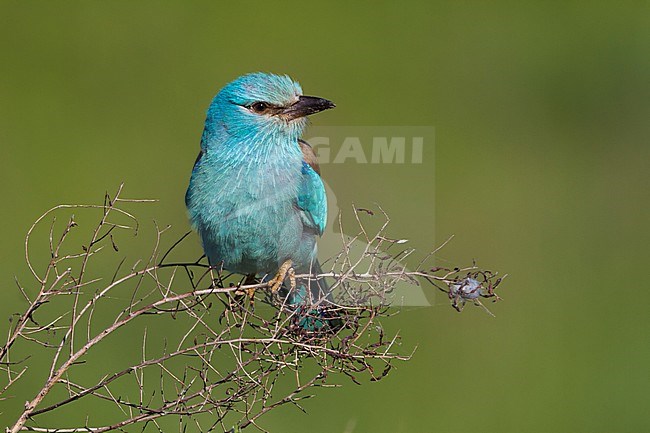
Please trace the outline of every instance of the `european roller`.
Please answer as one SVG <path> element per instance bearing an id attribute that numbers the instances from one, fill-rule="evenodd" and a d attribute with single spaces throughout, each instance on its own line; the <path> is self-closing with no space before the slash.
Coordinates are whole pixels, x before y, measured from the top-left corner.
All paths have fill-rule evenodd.
<path id="1" fill-rule="evenodd" d="M 304 96 L 300 85 L 287 76 L 262 73 L 252 73 L 240 77 L 223 87 L 210 104 L 201 140 L 201 149 L 194 165 L 185 199 L 192 225 L 197 230 L 210 265 L 250 277 L 276 276 L 270 281 L 275 291 L 280 287 L 288 270 L 301 274 L 316 274 L 322 272 L 317 257 L 317 239 L 325 229 L 327 213 L 327 200 L 315 154 L 310 145 L 301 139 L 309 115 L 335 107 L 331 101 L 318 97 Z M 323 301 L 327 285 L 321 282 L 301 283 L 291 291 L 284 289 L 289 305 L 312 305 Z M 313 321 L 306 326 L 311 328 L 321 326 Z"/>

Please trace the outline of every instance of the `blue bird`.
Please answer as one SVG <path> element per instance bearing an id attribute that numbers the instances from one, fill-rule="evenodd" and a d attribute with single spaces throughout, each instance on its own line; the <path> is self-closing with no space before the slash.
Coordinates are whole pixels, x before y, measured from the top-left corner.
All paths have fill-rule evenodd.
<path id="1" fill-rule="evenodd" d="M 316 274 L 322 272 L 317 257 L 317 239 L 325 229 L 327 213 L 327 200 L 315 154 L 310 145 L 301 139 L 309 115 L 335 107 L 329 100 L 303 95 L 300 85 L 287 76 L 262 73 L 251 73 L 238 78 L 221 89 L 209 107 L 201 140 L 201 149 L 194 166 L 185 199 L 192 225 L 197 230 L 210 265 L 250 277 L 274 274 L 273 287 L 276 291 L 290 268 L 299 274 Z M 309 305 L 328 296 L 326 283 L 310 281 L 287 293 L 288 305 Z M 319 328 L 324 322 L 318 318 L 301 324 L 302 328 Z"/>

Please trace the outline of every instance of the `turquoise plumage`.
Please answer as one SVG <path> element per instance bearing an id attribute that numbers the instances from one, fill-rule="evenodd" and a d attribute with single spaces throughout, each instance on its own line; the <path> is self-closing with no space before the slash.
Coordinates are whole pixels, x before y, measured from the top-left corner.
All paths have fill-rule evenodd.
<path id="1" fill-rule="evenodd" d="M 287 76 L 259 73 L 245 75 L 226 85 L 216 96 L 209 107 L 201 142 L 201 151 L 195 163 L 186 195 L 186 203 L 193 227 L 198 231 L 206 254 L 211 265 L 220 266 L 229 271 L 247 275 L 274 275 L 284 262 L 290 259 L 297 274 L 321 271 L 317 259 L 317 237 L 324 232 L 327 216 L 327 200 L 315 156 L 310 146 L 300 139 L 307 122 L 306 116 L 335 106 L 330 101 L 320 98 L 303 96 L 300 85 Z M 304 291 L 290 295 L 290 302 L 304 304 L 309 302 Z M 324 295 L 316 283 L 311 289 L 312 298 Z"/>

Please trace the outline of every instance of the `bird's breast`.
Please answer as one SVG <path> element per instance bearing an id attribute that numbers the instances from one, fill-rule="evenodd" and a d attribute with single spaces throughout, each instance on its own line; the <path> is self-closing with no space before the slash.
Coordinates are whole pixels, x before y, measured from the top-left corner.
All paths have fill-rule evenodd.
<path id="1" fill-rule="evenodd" d="M 262 161 L 243 161 L 237 164 L 232 161 L 211 161 L 206 158 L 193 174 L 188 193 L 188 208 L 192 222 L 199 231 L 206 253 L 212 263 L 223 262 L 226 269 L 242 273 L 253 273 L 270 272 L 277 267 L 277 263 L 286 259 L 298 248 L 303 228 L 295 203 L 301 179 L 301 160 Z"/>

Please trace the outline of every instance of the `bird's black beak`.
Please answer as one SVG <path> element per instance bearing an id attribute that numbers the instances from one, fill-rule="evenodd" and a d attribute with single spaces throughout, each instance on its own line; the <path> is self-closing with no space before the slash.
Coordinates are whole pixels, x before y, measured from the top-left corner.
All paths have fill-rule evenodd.
<path id="1" fill-rule="evenodd" d="M 334 108 L 335 104 L 329 100 L 317 97 L 307 96 L 300 96 L 297 102 L 283 110 L 281 114 L 289 120 L 291 120 L 317 113 L 329 109 Z"/>

